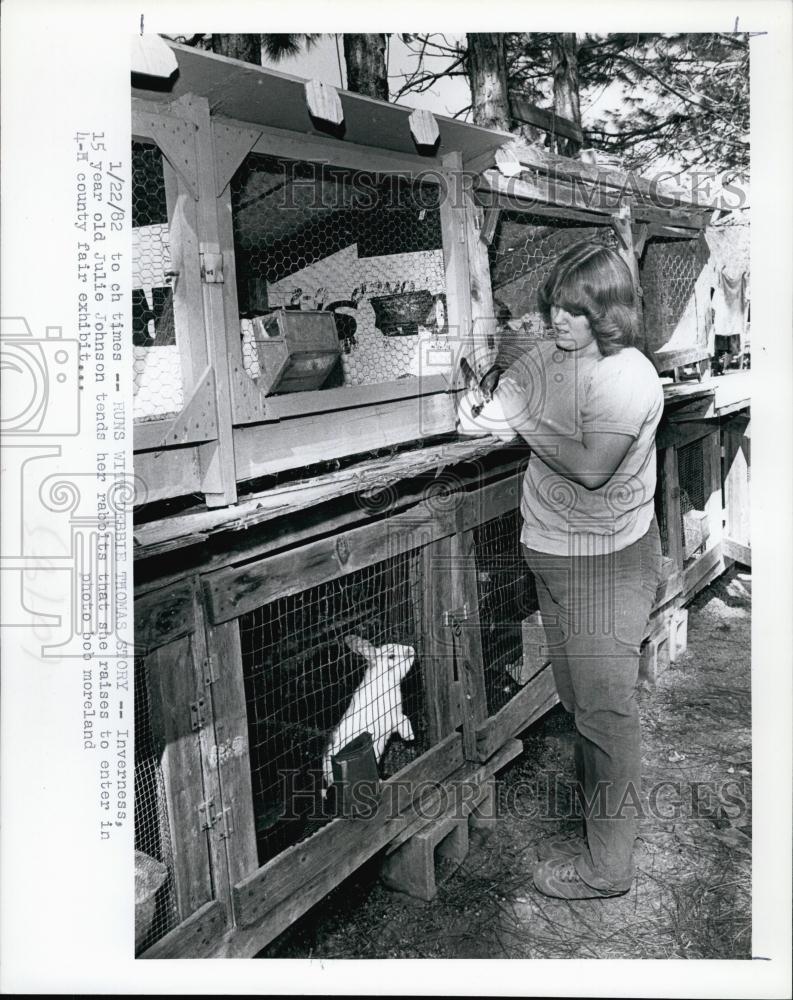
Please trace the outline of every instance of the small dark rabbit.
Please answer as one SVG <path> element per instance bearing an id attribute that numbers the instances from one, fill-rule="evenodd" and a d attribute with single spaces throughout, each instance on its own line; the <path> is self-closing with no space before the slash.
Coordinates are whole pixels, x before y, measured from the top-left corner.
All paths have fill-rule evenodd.
<path id="1" fill-rule="evenodd" d="M 471 412 L 474 418 L 478 417 L 486 403 L 491 401 L 496 390 L 503 370 L 498 365 L 492 365 L 480 380 L 471 366 L 465 358 L 461 356 L 460 363 L 460 370 L 467 388 L 473 391 L 479 400 L 471 408 Z"/>

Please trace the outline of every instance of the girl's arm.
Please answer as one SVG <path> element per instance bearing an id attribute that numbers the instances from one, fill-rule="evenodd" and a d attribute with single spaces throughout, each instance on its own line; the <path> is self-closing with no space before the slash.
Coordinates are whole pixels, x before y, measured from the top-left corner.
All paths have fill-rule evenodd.
<path id="1" fill-rule="evenodd" d="M 528 414 L 524 392 L 512 379 L 502 379 L 497 394 L 506 419 L 541 459 L 556 472 L 590 490 L 596 489 L 608 482 L 623 460 L 633 440 L 630 434 L 607 432 L 587 432 L 578 440 L 550 420 Z"/>

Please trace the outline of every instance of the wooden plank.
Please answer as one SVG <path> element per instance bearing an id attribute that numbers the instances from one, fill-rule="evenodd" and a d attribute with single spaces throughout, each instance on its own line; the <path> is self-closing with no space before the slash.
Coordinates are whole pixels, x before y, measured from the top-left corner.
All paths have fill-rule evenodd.
<path id="1" fill-rule="evenodd" d="M 440 206 L 440 216 L 444 261 L 448 327 L 448 336 L 453 345 L 452 355 L 456 366 L 461 355 L 469 356 L 474 348 L 471 338 L 472 332 L 472 314 L 470 296 L 470 280 L 468 250 L 467 246 L 468 232 L 467 211 L 463 193 L 464 180 L 462 158 L 460 152 L 452 152 L 443 157 L 442 162 L 445 170 L 446 190 Z"/>
<path id="2" fill-rule="evenodd" d="M 471 190 L 462 190 L 465 208 L 466 241 L 468 254 L 468 294 L 470 301 L 471 332 L 475 358 L 479 361 L 480 367 L 486 370 L 495 358 L 498 349 L 496 322 L 487 245 L 481 238 L 485 210 L 475 204 Z"/>
<path id="3" fill-rule="evenodd" d="M 443 611 L 448 606 L 450 585 L 447 566 L 450 547 L 450 537 L 443 537 L 423 547 L 411 557 L 410 576 L 415 618 L 422 640 L 421 675 L 428 740 L 432 745 L 453 733 L 460 721 L 460 705 L 456 693 L 453 674 L 453 649 L 450 636 L 442 624 Z"/>
<path id="4" fill-rule="evenodd" d="M 413 378 L 399 379 L 395 381 L 287 394 L 268 399 L 268 419 L 284 419 L 316 413 L 332 414 L 336 411 L 375 404 L 380 404 L 388 400 L 417 399 L 424 396 L 447 391 L 450 387 L 450 379 L 443 375 L 439 374 Z"/>
<path id="5" fill-rule="evenodd" d="M 454 532 L 454 524 L 450 514 L 435 510 L 426 502 L 388 519 L 386 531 L 382 522 L 369 523 L 341 535 L 319 539 L 305 546 L 275 555 L 252 564 L 226 568 L 204 578 L 204 588 L 210 621 L 218 624 L 261 606 L 276 598 L 293 594 L 414 548 L 418 538 L 430 531 L 433 538 Z"/>
<path id="6" fill-rule="evenodd" d="M 477 189 L 504 195 L 510 200 L 509 205 L 505 202 L 499 202 L 504 207 L 516 206 L 523 200 L 532 203 L 536 201 L 550 205 L 569 208 L 609 216 L 618 209 L 624 193 L 617 190 L 593 185 L 589 186 L 583 182 L 572 183 L 556 176 L 524 173 L 517 178 L 505 178 L 497 170 L 487 169 L 477 179 Z M 635 221 L 657 222 L 678 226 L 696 231 L 704 228 L 703 215 L 680 209 L 664 209 L 633 201 L 632 208 Z"/>
<path id="7" fill-rule="evenodd" d="M 658 449 L 671 447 L 680 448 L 708 436 L 713 432 L 714 423 L 692 418 L 690 422 L 685 420 L 678 422 L 665 417 L 656 436 L 656 445 Z"/>
<path id="8" fill-rule="evenodd" d="M 232 426 L 232 413 L 229 374 L 229 353 L 222 282 L 200 281 L 204 314 L 207 360 L 215 372 L 217 440 L 200 446 L 199 453 L 202 475 L 202 488 L 207 506 L 212 507 L 228 505 L 236 501 L 237 495 Z M 186 117 L 195 127 L 195 140 L 198 200 L 197 209 L 197 232 L 200 248 L 206 253 L 220 253 L 218 214 L 215 171 L 215 157 L 209 106 L 207 99 L 189 95 L 178 102 Z M 232 332 L 235 339 L 239 337 L 238 322 Z"/>
<path id="9" fill-rule="evenodd" d="M 487 485 L 474 492 L 464 494 L 461 510 L 460 530 L 467 531 L 476 526 L 510 511 L 517 510 L 520 503 L 524 473 L 522 469 L 505 479 Z"/>
<path id="10" fill-rule="evenodd" d="M 506 740 L 520 732 L 552 708 L 559 701 L 550 665 L 547 665 L 531 680 L 497 713 L 480 726 L 477 731 L 477 742 L 480 759 L 485 760 L 492 756 L 496 748 L 504 744 Z"/>
<path id="11" fill-rule="evenodd" d="M 463 762 L 461 736 L 454 733 L 381 785 L 381 801 L 376 813 L 368 818 L 338 818 L 307 840 L 288 848 L 235 887 L 237 921 L 239 926 L 247 927 L 260 921 L 291 897 L 299 897 L 298 913 L 294 908 L 278 917 L 278 922 L 284 927 L 390 841 L 408 821 L 410 805 L 416 790 L 429 781 L 440 781 L 457 769 Z"/>
<path id="12" fill-rule="evenodd" d="M 392 853 L 414 835 L 434 821 L 438 817 L 437 806 L 442 800 L 448 803 L 447 812 L 464 813 L 466 801 L 471 805 L 464 786 L 469 790 L 471 786 L 483 783 L 523 752 L 523 742 L 517 739 L 508 739 L 486 762 L 469 761 L 443 781 L 427 789 L 427 793 L 420 799 L 420 808 L 415 816 L 389 844 L 386 850 L 386 854 Z"/>
<path id="13" fill-rule="evenodd" d="M 275 128 L 256 125 L 257 129 L 261 128 L 262 135 L 253 148 L 253 153 L 321 163 L 331 166 L 378 173 L 403 173 L 410 176 L 420 176 L 423 182 L 443 184 L 442 172 L 433 168 L 438 159 L 416 154 L 392 152 L 337 139 L 330 136 L 317 137 Z M 218 116 L 216 120 L 222 123 L 250 129 L 250 123 L 239 122 L 230 118 Z"/>
<path id="14" fill-rule="evenodd" d="M 750 440 L 746 433 L 749 426 L 748 421 L 740 418 L 735 418 L 723 424 L 722 435 L 724 457 L 724 485 L 725 533 L 732 542 L 747 547 L 751 544 L 750 519 L 750 482 L 749 478 L 750 456 Z"/>
<path id="15" fill-rule="evenodd" d="M 721 544 L 717 543 L 713 545 L 701 556 L 684 570 L 683 577 L 682 603 L 687 603 L 701 590 L 724 571 L 725 567 L 722 553 Z"/>
<path id="16" fill-rule="evenodd" d="M 235 885 L 256 870 L 258 864 L 249 749 L 248 726 L 239 625 L 236 620 L 208 629 L 207 642 L 212 681 L 211 691 L 215 731 L 215 745 L 210 755 L 210 766 L 218 771 L 222 808 L 230 811 L 231 833 L 226 841 L 228 876 L 231 885 Z"/>
<path id="17" fill-rule="evenodd" d="M 479 760 L 477 744 L 477 728 L 487 717 L 487 699 L 484 676 L 476 561 L 473 529 L 465 531 L 460 528 L 461 514 L 458 510 L 458 529 L 450 540 L 450 613 L 453 617 L 451 625 L 455 655 L 461 680 L 463 743 L 466 760 Z"/>
<path id="18" fill-rule="evenodd" d="M 681 507 L 677 450 L 673 445 L 664 449 L 662 467 L 662 479 L 661 488 L 663 492 L 662 500 L 666 524 L 668 554 L 674 561 L 675 567 L 682 572 L 683 568 L 683 537 L 681 519 Z"/>
<path id="19" fill-rule="evenodd" d="M 627 171 L 600 164 L 588 164 L 581 160 L 551 153 L 535 145 L 527 145 L 516 142 L 513 148 L 517 158 L 525 166 L 573 180 L 579 180 L 609 188 L 613 188 L 624 194 L 635 197 L 636 193 L 662 207 L 668 207 L 672 203 L 682 208 L 686 208 L 701 214 L 713 203 L 703 203 L 692 198 L 690 189 L 665 179 L 661 184 L 638 175 L 632 171 Z"/>
<path id="20" fill-rule="evenodd" d="M 190 578 L 179 581 L 175 584 L 155 590 L 135 599 L 134 610 L 135 639 L 136 655 L 146 655 L 155 649 L 190 634 L 195 630 L 194 597 L 196 586 L 194 579 Z"/>
<path id="21" fill-rule="evenodd" d="M 135 476 L 143 485 L 140 503 L 150 503 L 164 499 L 188 495 L 201 490 L 201 480 L 196 446 L 159 451 L 141 452 L 135 455 Z"/>
<path id="22" fill-rule="evenodd" d="M 183 637 L 153 651 L 146 659 L 153 740 L 162 747 L 161 764 L 171 836 L 174 887 L 179 916 L 183 920 L 213 898 L 207 833 L 201 830 L 200 808 L 204 800 L 199 734 L 192 729 L 191 704 L 204 697 L 203 685 L 197 676 L 190 637 Z"/>
<path id="23" fill-rule="evenodd" d="M 228 927 L 227 910 L 218 900 L 206 904 L 137 957 L 141 959 L 184 959 L 209 957 Z"/>
<path id="24" fill-rule="evenodd" d="M 205 805 L 200 817 L 206 830 L 212 879 L 212 895 L 224 904 L 229 914 L 233 913 L 231 886 L 229 871 L 230 836 L 234 828 L 234 815 L 231 802 L 222 798 L 218 763 L 218 756 L 233 754 L 235 748 L 222 746 L 215 724 L 215 700 L 212 690 L 212 670 L 207 643 L 204 611 L 196 594 L 194 613 L 197 626 L 192 638 L 192 649 L 197 688 L 203 701 L 202 722 L 197 732 L 200 750 L 201 780 Z M 235 667 L 230 661 L 225 667 L 230 671 Z"/>
<path id="25" fill-rule="evenodd" d="M 619 252 L 630 272 L 634 289 L 639 336 L 639 345 L 643 350 L 646 344 L 644 320 L 643 299 L 640 276 L 639 263 L 640 250 L 634 245 L 634 224 L 632 220 L 631 206 L 627 201 L 623 201 L 617 214 L 612 216 L 611 223 L 619 244 Z"/>
<path id="26" fill-rule="evenodd" d="M 239 481 L 301 467 L 332 458 L 337 458 L 453 432 L 457 419 L 452 395 L 443 392 L 416 399 L 397 400 L 347 411 L 330 418 L 324 413 L 282 421 L 274 425 L 238 427 L 234 432 L 234 443 Z"/>
<path id="27" fill-rule="evenodd" d="M 751 548 L 728 537 L 722 538 L 722 551 L 724 558 L 733 560 L 749 567 L 752 565 L 751 556 Z"/>
<path id="28" fill-rule="evenodd" d="M 721 461 L 721 437 L 717 423 L 711 434 L 703 440 L 703 479 L 705 495 L 705 512 L 707 519 L 709 544 L 717 543 L 721 540 L 723 532 L 723 513 L 722 490 Z"/>
<path id="29" fill-rule="evenodd" d="M 584 140 L 582 128 L 572 121 L 551 111 L 542 109 L 532 104 L 524 97 L 510 90 L 509 100 L 512 117 L 519 121 L 539 128 L 549 133 L 567 138 L 582 145 Z"/>
<path id="30" fill-rule="evenodd" d="M 312 117 L 323 123 L 338 126 L 343 123 L 344 115 L 340 97 L 338 91 L 333 85 L 325 83 L 316 77 L 306 81 L 304 85 L 306 102 L 309 113 Z"/>

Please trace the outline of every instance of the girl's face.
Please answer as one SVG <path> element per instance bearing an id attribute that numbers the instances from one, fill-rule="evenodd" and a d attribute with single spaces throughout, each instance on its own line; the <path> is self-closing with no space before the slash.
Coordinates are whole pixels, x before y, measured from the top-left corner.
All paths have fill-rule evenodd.
<path id="1" fill-rule="evenodd" d="M 560 306 L 552 305 L 550 311 L 556 346 L 562 350 L 573 351 L 582 349 L 595 341 L 588 318 L 584 315 L 573 315 Z"/>

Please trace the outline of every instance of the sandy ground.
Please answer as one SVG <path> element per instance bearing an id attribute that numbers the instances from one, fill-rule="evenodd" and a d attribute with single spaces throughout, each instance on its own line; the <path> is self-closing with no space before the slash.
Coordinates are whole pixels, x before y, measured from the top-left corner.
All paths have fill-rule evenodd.
<path id="1" fill-rule="evenodd" d="M 636 852 L 637 876 L 629 894 L 610 900 L 566 902 L 544 898 L 531 886 L 537 843 L 553 832 L 576 828 L 564 787 L 572 778 L 573 721 L 559 706 L 522 735 L 526 751 L 499 775 L 500 820 L 489 838 L 473 843 L 464 864 L 450 871 L 439 863 L 437 899 L 425 904 L 386 889 L 378 880 L 379 857 L 365 866 L 263 951 L 259 957 L 374 958 L 749 958 L 751 945 L 751 821 L 750 624 L 751 576 L 735 567 L 698 596 L 689 607 L 688 651 L 659 678 L 656 688 L 641 690 L 645 808 Z M 538 815 L 538 790 L 562 786 L 551 817 Z"/>

